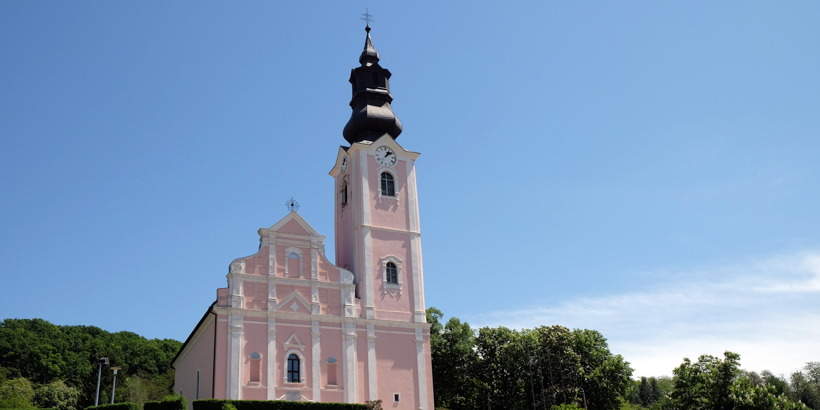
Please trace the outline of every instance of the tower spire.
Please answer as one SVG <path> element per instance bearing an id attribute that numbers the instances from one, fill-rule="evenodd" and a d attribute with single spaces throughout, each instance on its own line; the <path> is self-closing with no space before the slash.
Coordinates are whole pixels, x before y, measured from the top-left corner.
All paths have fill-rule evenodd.
<path id="1" fill-rule="evenodd" d="M 353 111 L 350 118 L 343 131 L 344 138 L 351 143 L 366 141 L 374 141 L 386 133 L 395 140 L 402 131 L 402 124 L 393 112 L 391 105 L 393 98 L 389 91 L 390 71 L 379 66 L 380 56 L 373 45 L 370 33 L 369 22 L 373 21 L 370 14 L 365 12 L 363 20 L 367 20 L 365 46 L 358 60 L 362 66 L 352 69 L 349 81 L 352 85 L 352 98 L 350 104 Z"/>

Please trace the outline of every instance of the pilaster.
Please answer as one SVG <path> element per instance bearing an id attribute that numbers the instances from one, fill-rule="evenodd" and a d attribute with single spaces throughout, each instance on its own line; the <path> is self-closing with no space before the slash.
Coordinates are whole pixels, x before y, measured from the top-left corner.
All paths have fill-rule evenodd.
<path id="1" fill-rule="evenodd" d="M 229 347 L 227 374 L 226 378 L 227 382 L 226 390 L 228 399 L 241 399 L 241 390 L 243 383 L 242 377 L 243 371 L 243 364 L 242 355 L 244 338 L 243 319 L 241 315 L 230 315 L 228 326 L 229 336 L 228 341 Z"/>
<path id="2" fill-rule="evenodd" d="M 275 400 L 276 374 L 276 326 L 275 317 L 268 317 L 268 324 L 267 357 L 267 400 Z"/>
<path id="3" fill-rule="evenodd" d="M 368 399 L 373 401 L 378 399 L 378 384 L 377 371 L 376 352 L 375 341 L 376 337 L 375 332 L 375 326 L 371 324 L 367 326 L 367 328 L 368 366 Z"/>
<path id="4" fill-rule="evenodd" d="M 320 330 L 319 321 L 315 320 L 311 324 L 312 346 L 312 350 L 311 354 L 312 358 L 312 385 L 313 395 L 312 400 L 319 403 L 321 400 L 320 394 L 321 380 L 321 363 Z"/>
<path id="5" fill-rule="evenodd" d="M 415 332 L 416 354 L 417 360 L 419 395 L 420 410 L 426 410 L 427 404 L 427 392 L 426 373 L 423 332 L 421 328 L 416 328 Z"/>
<path id="6" fill-rule="evenodd" d="M 357 373 L 358 364 L 356 344 L 356 328 L 355 321 L 347 321 L 342 324 L 343 330 L 342 337 L 343 361 L 344 399 L 346 403 L 358 403 L 358 380 Z"/>

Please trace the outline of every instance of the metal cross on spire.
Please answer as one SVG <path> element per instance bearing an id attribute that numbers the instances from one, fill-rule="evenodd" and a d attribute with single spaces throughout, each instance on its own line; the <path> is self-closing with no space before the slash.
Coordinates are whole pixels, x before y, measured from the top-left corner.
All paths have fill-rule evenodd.
<path id="1" fill-rule="evenodd" d="M 370 14 L 369 13 L 367 7 L 366 9 L 366 13 L 362 13 L 361 15 L 362 17 L 360 18 L 361 20 L 366 21 L 368 28 L 370 22 L 374 22 L 375 20 L 371 17 L 374 17 Z"/>
<path id="2" fill-rule="evenodd" d="M 287 209 L 290 211 L 296 211 L 299 209 L 300 205 L 292 197 L 287 201 L 286 202 Z"/>

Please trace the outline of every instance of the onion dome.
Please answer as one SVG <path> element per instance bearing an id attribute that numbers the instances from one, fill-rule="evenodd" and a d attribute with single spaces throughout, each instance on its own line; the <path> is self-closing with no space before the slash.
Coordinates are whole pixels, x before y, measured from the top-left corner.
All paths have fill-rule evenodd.
<path id="1" fill-rule="evenodd" d="M 374 141 L 386 133 L 395 140 L 402 131 L 402 124 L 393 112 L 391 105 L 393 98 L 389 91 L 389 80 L 392 74 L 378 64 L 380 58 L 379 54 L 373 46 L 370 34 L 371 29 L 368 25 L 365 29 L 367 34 L 364 48 L 359 59 L 361 66 L 353 69 L 349 81 L 352 85 L 352 98 L 350 104 L 352 111 L 351 116 L 343 131 L 344 138 L 350 143 L 366 141 Z"/>

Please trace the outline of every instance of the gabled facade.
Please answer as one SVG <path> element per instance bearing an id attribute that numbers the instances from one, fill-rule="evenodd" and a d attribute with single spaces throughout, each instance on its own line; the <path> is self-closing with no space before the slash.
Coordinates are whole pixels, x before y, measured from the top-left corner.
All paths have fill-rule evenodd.
<path id="1" fill-rule="evenodd" d="M 228 287 L 217 290 L 217 298 L 186 341 L 173 363 L 176 370 L 175 389 L 190 400 L 214 398 L 364 403 L 369 400 L 381 399 L 385 408 L 434 410 L 428 323 L 426 323 L 415 163 L 420 154 L 402 148 L 395 140 L 403 127 L 392 111 L 389 84 L 390 72 L 378 65 L 379 56 L 373 47 L 368 26 L 365 47 L 359 60 L 362 65 L 351 72 L 353 114 L 342 134 L 351 145 L 340 147 L 330 174 L 334 178 L 336 264 L 326 260 L 323 237 L 294 210 L 270 228 L 259 229 L 260 243 L 258 253 L 231 261 L 227 275 Z"/>

